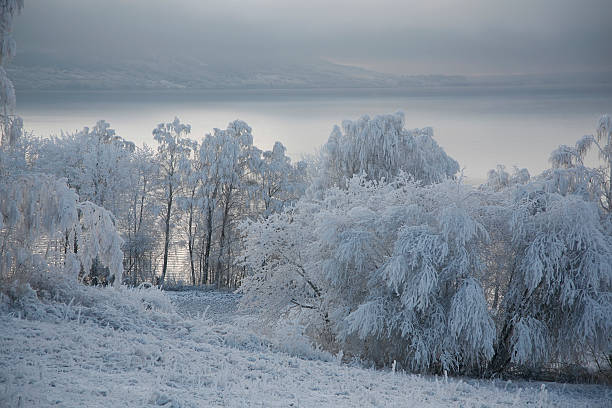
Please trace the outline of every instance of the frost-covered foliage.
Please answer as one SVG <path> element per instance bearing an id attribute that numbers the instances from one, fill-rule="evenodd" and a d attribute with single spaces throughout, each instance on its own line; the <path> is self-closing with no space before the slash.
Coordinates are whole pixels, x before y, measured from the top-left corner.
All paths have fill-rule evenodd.
<path id="1" fill-rule="evenodd" d="M 273 320 L 286 313 L 293 305 L 314 309 L 320 308 L 321 298 L 320 281 L 321 277 L 319 269 L 307 270 L 307 266 L 318 260 L 311 258 L 317 238 L 312 223 L 319 207 L 301 200 L 296 206 L 281 213 L 275 213 L 258 221 L 246 220 L 242 227 L 245 234 L 245 253 L 246 263 L 253 272 L 244 279 L 241 290 L 244 294 L 245 305 L 267 306 L 259 310 Z"/>
<path id="2" fill-rule="evenodd" d="M 237 266 L 235 260 L 240 258 L 242 244 L 236 226 L 239 221 L 247 217 L 266 216 L 296 201 L 305 189 L 303 182 L 304 164 L 293 165 L 286 155 L 284 145 L 276 143 L 272 151 L 263 152 L 254 145 L 251 127 L 243 121 L 235 120 L 224 129 L 216 128 L 199 143 L 187 138 L 189 127 L 176 121 L 153 131 L 160 144 L 157 157 L 161 170 L 165 193 L 162 216 L 169 238 L 172 225 L 180 226 L 179 235 L 185 238 L 189 259 L 190 276 L 192 284 L 214 283 L 220 286 L 237 286 L 242 277 L 241 268 Z M 169 217 L 165 214 L 172 214 L 174 202 L 178 203 L 178 211 Z M 167 256 L 163 255 L 165 265 Z"/>
<path id="3" fill-rule="evenodd" d="M 160 206 L 155 196 L 158 185 L 158 168 L 153 149 L 145 145 L 134 150 L 130 157 L 130 168 L 127 174 L 127 191 L 126 198 L 127 204 L 121 207 L 127 209 L 116 215 L 117 227 L 122 233 L 124 240 L 125 280 L 134 285 L 143 282 L 153 282 L 156 268 L 151 264 L 157 253 L 158 245 L 157 224 Z"/>
<path id="4" fill-rule="evenodd" d="M 262 215 L 267 216 L 274 212 L 281 211 L 286 205 L 292 205 L 303 195 L 306 188 L 305 179 L 304 181 L 306 163 L 300 161 L 295 165 L 291 164 L 291 160 L 286 154 L 286 149 L 280 142 L 276 142 L 272 150 L 263 152 L 259 165 L 257 167 L 258 178 L 260 182 L 261 199 L 264 207 Z"/>
<path id="5" fill-rule="evenodd" d="M 9 60 L 15 56 L 16 50 L 15 42 L 12 36 L 12 31 L 13 19 L 23 8 L 24 4 L 24 0 L 0 0 L 0 122 L 0 146 L 13 146 L 22 134 L 23 123 L 20 117 L 14 115 L 14 111 L 16 102 L 14 87 L 7 75 L 4 67 Z"/>
<path id="6" fill-rule="evenodd" d="M 27 280 L 32 273 L 45 273 L 51 270 L 59 271 L 74 280 L 81 276 L 87 276 L 91 270 L 92 262 L 96 260 L 106 267 L 117 284 L 121 284 L 123 268 L 122 240 L 114 228 L 111 213 L 90 202 L 79 202 L 77 194 L 68 188 L 64 180 L 59 180 L 40 174 L 33 174 L 0 181 L 0 279 L 5 280 Z"/>
<path id="7" fill-rule="evenodd" d="M 137 284 L 144 281 L 155 283 L 157 275 L 170 267 L 175 278 L 187 272 L 192 284 L 214 284 L 237 286 L 242 276 L 242 269 L 235 265 L 242 249 L 241 239 L 236 229 L 237 222 L 247 217 L 267 216 L 295 202 L 306 190 L 304 162 L 292 164 L 283 145 L 278 142 L 271 151 L 263 152 L 253 145 L 252 130 L 246 123 L 238 120 L 230 123 L 226 129 L 216 129 L 199 142 L 189 138 L 189 126 L 177 120 L 159 125 L 153 132 L 158 144 L 157 152 L 145 145 L 138 147 L 116 134 L 108 122 L 101 120 L 93 127 L 51 138 L 25 137 L 9 149 L 0 149 L 0 175 L 10 177 L 30 170 L 67 179 L 68 186 L 76 191 L 81 201 L 90 201 L 110 211 L 117 229 L 124 239 L 123 251 L 126 283 Z M 164 235 L 165 240 L 159 240 L 160 233 Z M 188 261 L 183 259 L 187 251 Z"/>
<path id="8" fill-rule="evenodd" d="M 487 182 L 481 187 L 491 189 L 494 191 L 500 191 L 516 185 L 523 185 L 530 181 L 530 174 L 526 168 L 519 169 L 515 165 L 512 176 L 508 173 L 503 165 L 497 165 L 496 169 L 489 170 L 487 174 Z"/>
<path id="9" fill-rule="evenodd" d="M 21 140 L 23 123 L 21 119 L 14 115 L 15 99 L 13 86 L 2 65 L 15 55 L 15 45 L 11 36 L 12 20 L 23 7 L 23 0 L 0 0 L 0 117 L 1 123 L 0 152 L 0 279 L 4 285 L 9 281 L 28 281 L 32 274 L 46 275 L 51 272 L 60 272 L 74 280 L 89 274 L 94 260 L 108 269 L 108 274 L 120 285 L 122 281 L 123 265 L 122 241 L 114 226 L 112 215 L 105 209 L 91 202 L 79 202 L 79 197 L 66 183 L 65 179 L 57 179 L 49 175 L 37 172 L 32 168 L 41 151 L 25 145 L 35 143 L 37 139 Z M 114 134 L 108 131 L 108 126 L 100 122 L 95 130 L 113 139 Z M 98 176 L 108 173 L 108 169 L 99 169 Z M 104 161 L 97 157 L 96 166 Z"/>
<path id="10" fill-rule="evenodd" d="M 381 200 L 383 204 L 380 209 L 371 215 L 370 223 L 379 225 L 378 237 L 367 241 L 380 245 L 380 253 L 389 255 L 372 259 L 369 255 L 346 250 L 359 235 L 360 227 L 355 231 L 352 221 L 350 230 L 342 229 L 330 262 L 332 268 L 339 268 L 341 273 L 328 272 L 332 287 L 341 288 L 347 278 L 354 279 L 353 267 L 364 268 L 367 296 L 359 301 L 356 309 L 350 305 L 346 315 L 341 322 L 340 338 L 348 339 L 353 334 L 370 346 L 376 361 L 389 363 L 394 359 L 415 370 L 427 371 L 436 367 L 453 371 L 463 370 L 492 357 L 495 330 L 479 280 L 485 268 L 479 253 L 482 245 L 488 241 L 488 235 L 474 210 L 478 208 L 468 188 L 452 183 L 433 186 L 419 191 L 418 187 L 401 186 L 400 192 L 391 191 Z M 379 261 L 369 267 L 363 264 L 366 259 Z M 381 339 L 385 347 L 372 348 Z M 391 235 L 386 240 L 384 233 Z"/>
<path id="11" fill-rule="evenodd" d="M 292 164 L 282 144 L 276 143 L 272 151 L 263 152 L 253 145 L 252 129 L 243 121 L 237 120 L 228 124 L 227 129 L 215 129 L 202 140 L 197 153 L 193 156 L 185 178 L 186 189 L 180 198 L 186 215 L 185 231 L 190 253 L 192 282 L 215 283 L 221 286 L 236 286 L 242 277 L 243 268 L 236 264 L 236 260 L 241 258 L 242 244 L 240 234 L 235 225 L 247 217 L 267 216 L 295 202 L 305 189 L 303 163 Z"/>
<path id="12" fill-rule="evenodd" d="M 581 361 L 587 351 L 593 353 L 609 353 L 612 349 L 610 334 L 612 330 L 612 238 L 606 230 L 596 204 L 575 195 L 564 196 L 539 190 L 537 184 L 520 189 L 515 200 L 511 222 L 512 248 L 508 248 L 514 255 L 509 284 L 503 303 L 503 322 L 493 365 L 497 370 L 511 362 L 519 364 L 536 366 L 552 359 L 556 361 Z"/>
<path id="13" fill-rule="evenodd" d="M 340 351 L 385 366 L 397 361 L 402 367 L 421 372 L 492 373 L 518 366 L 547 367 L 550 362 L 587 364 L 593 357 L 609 354 L 612 347 L 610 332 L 612 265 L 612 239 L 607 221 L 594 203 L 574 194 L 562 195 L 546 191 L 546 185 L 537 180 L 529 182 L 524 171 L 512 179 L 499 168 L 495 179 L 507 179 L 504 183 L 491 183 L 478 189 L 451 181 L 425 186 L 401 176 L 391 183 L 370 181 L 363 174 L 348 181 L 346 189 L 330 188 L 320 197 L 302 198 L 293 209 L 242 225 L 246 236 L 245 264 L 252 273 L 243 283 L 244 304 L 264 313 L 271 320 L 287 318 L 303 322 L 313 340 L 334 353 Z"/>
<path id="14" fill-rule="evenodd" d="M 229 123 L 226 129 L 214 129 L 213 133 L 206 136 L 201 157 L 211 157 L 214 170 L 213 192 L 208 189 L 207 194 L 213 193 L 214 197 L 209 204 L 217 207 L 209 217 L 216 215 L 216 219 L 209 218 L 208 232 L 212 235 L 212 229 L 215 225 L 219 232 L 215 237 L 218 243 L 214 261 L 208 253 L 206 276 L 219 286 L 233 286 L 235 281 L 230 283 L 234 278 L 232 272 L 234 268 L 231 255 L 232 249 L 236 249 L 235 245 L 233 220 L 249 213 L 249 205 L 254 192 L 255 185 L 249 177 L 255 173 L 261 151 L 253 145 L 253 137 L 251 127 L 243 121 L 237 120 Z M 211 235 L 207 235 L 207 248 L 211 245 Z M 206 176 L 211 174 L 207 172 Z"/>
<path id="15" fill-rule="evenodd" d="M 37 164 L 38 170 L 66 178 L 69 186 L 75 190 L 82 200 L 88 200 L 117 214 L 123 211 L 122 195 L 128 191 L 128 175 L 130 171 L 130 156 L 135 150 L 134 144 L 119 137 L 106 121 L 100 119 L 92 129 L 86 127 L 81 131 L 43 140 L 38 152 L 39 159 Z"/>
<path id="16" fill-rule="evenodd" d="M 32 166 L 35 171 L 53 175 L 59 178 L 65 178 L 70 188 L 76 191 L 81 201 L 89 201 L 110 211 L 113 215 L 113 223 L 124 239 L 126 279 L 134 283 L 153 279 L 148 265 L 157 249 L 153 242 L 158 211 L 157 201 L 151 195 L 157 187 L 157 168 L 153 153 L 147 146 L 139 147 L 117 135 L 106 121 L 100 119 L 92 129 L 87 127 L 80 131 L 46 139 L 31 139 L 33 161 Z M 96 270 L 98 264 L 94 262 Z M 97 277 L 93 281 L 100 281 Z"/>
<path id="17" fill-rule="evenodd" d="M 596 136 L 586 135 L 573 146 L 562 145 L 551 154 L 550 160 L 553 167 L 527 184 L 505 191 L 509 198 L 507 205 L 511 212 L 509 226 L 510 241 L 505 252 L 511 254 L 511 262 L 506 263 L 507 286 L 498 317 L 499 333 L 495 356 L 491 364 L 492 370 L 500 371 L 512 364 L 540 367 L 551 361 L 559 362 L 584 363 L 602 356 L 609 356 L 612 350 L 611 326 L 612 304 L 612 224 L 610 220 L 610 180 L 612 168 L 612 142 L 610 117 L 606 115 L 598 123 Z M 602 162 L 598 168 L 586 166 L 587 154 L 594 149 Z"/>
<path id="18" fill-rule="evenodd" d="M 301 200 L 295 208 L 257 223 L 246 224 L 247 243 L 246 263 L 254 272 L 243 285 L 245 303 L 258 306 L 271 305 L 266 310 L 273 315 L 284 313 L 294 306 L 310 310 L 311 328 L 327 346 L 385 365 L 395 360 L 407 367 L 421 371 L 444 369 L 455 371 L 468 369 L 492 358 L 495 328 L 480 281 L 485 269 L 480 251 L 488 241 L 488 235 L 477 212 L 479 199 L 468 187 L 449 182 L 424 188 L 404 177 L 392 184 L 371 182 L 363 176 L 350 179 L 346 190 L 330 189 L 321 201 Z"/>
<path id="19" fill-rule="evenodd" d="M 2 0 L 0 3 L 0 57 L 1 55 L 0 63 L 15 56 L 16 50 L 15 42 L 12 36 L 12 24 L 14 17 L 24 8 L 24 0 Z"/>
<path id="20" fill-rule="evenodd" d="M 320 161 L 320 173 L 314 183 L 315 189 L 324 189 L 334 186 L 345 188 L 347 179 L 364 172 L 370 180 L 391 180 L 401 172 L 411 175 L 415 179 L 425 184 L 438 182 L 455 175 L 459 170 L 459 164 L 446 154 L 433 138 L 433 130 L 429 128 L 408 130 L 404 128 L 405 122 L 404 114 L 400 112 L 393 114 L 381 115 L 371 118 L 366 115 L 355 121 L 347 120 L 343 121 L 342 128 L 335 126 L 326 144 L 322 147 Z"/>
<path id="21" fill-rule="evenodd" d="M 163 203 L 162 221 L 164 225 L 164 240 L 163 261 L 160 282 L 163 285 L 167 271 L 169 250 L 172 230 L 173 204 L 176 198 L 175 196 L 180 193 L 182 185 L 181 180 L 182 170 L 187 168 L 189 164 L 189 158 L 195 146 L 193 141 L 187 138 L 192 126 L 181 123 L 179 119 L 175 117 L 174 121 L 169 123 L 161 123 L 153 131 L 153 135 L 158 144 L 157 153 L 157 159 L 160 171 L 161 181 L 163 185 L 163 194 L 164 198 Z"/>
<path id="22" fill-rule="evenodd" d="M 599 119 L 595 135 L 586 135 L 576 142 L 575 146 L 561 145 L 551 153 L 550 160 L 553 167 L 542 174 L 541 178 L 546 184 L 548 191 L 557 192 L 563 195 L 570 194 L 578 194 L 591 201 L 599 202 L 602 209 L 608 213 L 612 213 L 612 119 L 607 114 Z M 600 160 L 600 165 L 595 168 L 588 167 L 585 163 L 585 157 L 592 151 L 596 152 Z"/>

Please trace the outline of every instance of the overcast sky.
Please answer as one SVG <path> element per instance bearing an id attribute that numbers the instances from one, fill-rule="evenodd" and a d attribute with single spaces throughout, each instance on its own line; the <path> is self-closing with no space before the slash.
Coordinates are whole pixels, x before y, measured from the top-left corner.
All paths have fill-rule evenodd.
<path id="1" fill-rule="evenodd" d="M 491 74 L 608 71 L 612 69 L 612 0 L 466 0 L 462 1 L 354 0 L 77 0 L 26 0 L 25 10 L 15 23 L 15 36 L 19 51 L 31 58 L 50 56 L 60 58 L 68 63 L 110 58 L 118 64 L 127 59 L 194 57 L 206 63 L 287 63 L 323 59 L 392 73 L 409 74 Z"/>

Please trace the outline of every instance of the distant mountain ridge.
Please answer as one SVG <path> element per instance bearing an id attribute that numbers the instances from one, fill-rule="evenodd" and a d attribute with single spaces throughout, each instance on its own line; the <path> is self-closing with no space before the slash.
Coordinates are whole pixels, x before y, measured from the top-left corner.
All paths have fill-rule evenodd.
<path id="1" fill-rule="evenodd" d="M 176 89 L 299 89 L 322 88 L 413 88 L 411 89 L 482 87 L 496 86 L 501 87 L 596 87 L 612 88 L 612 72 L 581 74 L 515 75 L 503 76 L 419 75 L 399 75 L 387 74 L 352 66 L 336 64 L 324 61 L 303 63 L 267 64 L 208 64 L 194 58 L 147 60 L 132 60 L 88 62 L 77 65 L 67 65 L 58 58 L 39 59 L 26 55 L 17 58 L 7 69 L 17 90 L 149 90 Z"/>

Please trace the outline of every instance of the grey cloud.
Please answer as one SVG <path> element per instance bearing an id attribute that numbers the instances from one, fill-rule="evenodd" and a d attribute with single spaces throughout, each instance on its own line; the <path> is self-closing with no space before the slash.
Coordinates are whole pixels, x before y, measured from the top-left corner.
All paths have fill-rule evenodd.
<path id="1" fill-rule="evenodd" d="M 210 64 L 256 64 L 324 59 L 355 64 L 388 72 L 412 74 L 427 73 L 491 73 L 601 71 L 612 68 L 612 24 L 612 2 L 601 0 L 574 1 L 556 0 L 499 2 L 482 0 L 421 2 L 417 1 L 339 1 L 235 0 L 217 1 L 182 0 L 123 0 L 28 0 L 22 16 L 16 22 L 15 35 L 23 62 L 43 57 L 59 60 L 68 65 L 94 61 L 149 58 L 167 58 L 191 56 Z"/>

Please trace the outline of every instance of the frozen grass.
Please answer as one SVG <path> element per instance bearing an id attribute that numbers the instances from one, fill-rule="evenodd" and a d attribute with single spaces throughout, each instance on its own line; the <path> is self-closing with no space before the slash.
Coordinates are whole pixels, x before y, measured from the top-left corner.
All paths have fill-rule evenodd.
<path id="1" fill-rule="evenodd" d="M 603 386 L 530 383 L 427 377 L 367 369 L 339 364 L 328 354 L 312 349 L 300 335 L 298 327 L 266 331 L 248 314 L 236 314 L 236 295 L 210 292 L 176 292 L 169 295 L 153 289 L 119 290 L 59 285 L 59 291 L 49 284 L 45 293 L 38 287 L 38 294 L 27 287 L 2 288 L 0 307 L 0 407 L 131 407 L 154 406 L 177 407 L 229 406 L 378 407 L 428 407 L 453 406 L 462 407 L 555 406 L 576 408 L 609 406 L 612 388 Z"/>

